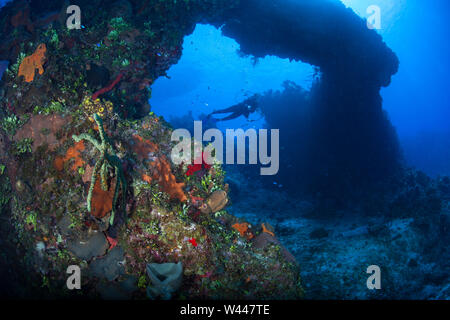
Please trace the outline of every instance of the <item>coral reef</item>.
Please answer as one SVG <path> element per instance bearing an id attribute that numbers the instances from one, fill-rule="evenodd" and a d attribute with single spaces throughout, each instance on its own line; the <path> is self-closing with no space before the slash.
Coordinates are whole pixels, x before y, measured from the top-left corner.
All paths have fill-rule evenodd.
<path id="1" fill-rule="evenodd" d="M 188 169 L 186 173 L 186 176 L 190 176 L 197 172 L 201 172 L 203 170 L 209 170 L 211 167 L 211 165 L 205 161 L 203 152 L 202 151 L 201 158 L 199 157 L 196 159 L 195 159 L 193 164 L 188 165 Z"/>
<path id="2" fill-rule="evenodd" d="M 19 140 L 27 138 L 31 138 L 33 140 L 32 151 L 35 152 L 40 147 L 46 145 L 51 150 L 55 150 L 59 144 L 60 140 L 56 137 L 56 133 L 64 126 L 66 119 L 58 115 L 35 115 L 30 118 L 14 135 L 14 140 Z M 64 162 L 72 158 L 76 158 L 75 153 L 83 150 L 76 150 L 77 146 L 75 149 L 70 151 L 75 155 L 73 157 L 68 155 Z M 81 146 L 77 147 L 81 149 Z"/>
<path id="3" fill-rule="evenodd" d="M 31 297 L 123 297 L 137 299 L 147 299 L 147 285 L 152 298 L 158 295 L 175 299 L 297 299 L 304 296 L 299 265 L 283 245 L 283 229 L 268 219 L 275 228 L 236 218 L 225 209 L 229 194 L 222 165 L 206 164 L 202 156 L 200 163 L 175 165 L 170 161 L 171 129 L 161 118 L 149 113 L 150 85 L 180 59 L 183 39 L 198 22 L 224 25 L 223 32 L 239 41 L 243 52 L 261 56 L 270 54 L 302 60 L 320 66 L 324 76 L 314 96 L 324 98 L 315 102 L 319 112 L 314 124 L 324 121 L 327 132 L 314 132 L 324 148 L 316 151 L 324 166 L 332 162 L 337 171 L 345 168 L 346 162 L 340 155 L 338 148 L 359 150 L 373 159 L 381 158 L 380 165 L 389 168 L 396 156 L 376 148 L 391 134 L 381 111 L 378 89 L 388 83 L 398 64 L 396 57 L 382 42 L 379 36 L 363 27 L 363 22 L 341 5 L 327 9 L 325 0 L 289 2 L 289 6 L 277 6 L 276 0 L 114 1 L 99 14 L 100 0 L 82 0 L 84 29 L 67 31 L 65 24 L 64 1 L 9 2 L 0 12 L 0 60 L 9 61 L 10 66 L 1 79 L 0 119 L 7 125 L 1 133 L 0 149 L 2 197 L 0 201 L 6 222 L 1 227 L 5 255 L 0 256 L 2 266 L 12 262 L 16 266 L 8 277 L 12 282 L 0 288 L 12 295 Z M 406 207 L 408 196 L 417 196 L 417 216 L 428 210 L 436 217 L 441 203 L 425 188 L 414 189 L 421 177 L 414 177 L 411 186 L 401 186 L 389 204 L 396 214 Z M 148 274 L 147 265 L 179 263 L 170 289 L 158 287 L 153 267 Z M 65 286 L 67 265 L 78 265 L 91 276 L 84 278 L 80 293 L 69 292 Z M 417 218 L 417 227 L 433 231 L 433 226 Z M 339 142 L 329 155 L 320 156 L 334 140 Z M 267 21 L 281 22 L 281 29 L 267 28 Z M 295 246 L 291 244 L 302 263 L 308 263 Z M 329 26 L 329 32 L 318 32 L 318 26 Z M 330 13 L 318 16 L 311 14 L 319 10 Z M 355 138 L 347 144 L 343 141 L 347 135 Z M 335 115 L 338 126 L 328 125 Z M 341 89 L 349 99 L 340 101 Z M 355 117 L 345 122 L 342 117 L 350 114 Z M 374 139 L 375 133 L 382 132 L 380 140 Z M 343 81 L 341 74 L 348 76 L 349 81 Z M 363 160 L 357 170 L 366 167 Z M 358 98 L 350 93 L 361 92 Z M 311 282 L 311 273 L 304 273 Z M 261 196 L 257 192 L 248 198 Z M 17 288 L 26 288 L 25 294 Z"/>
<path id="4" fill-rule="evenodd" d="M 249 227 L 250 227 L 249 223 L 245 222 L 243 223 L 236 223 L 232 225 L 233 228 L 238 231 L 241 237 L 244 237 L 249 240 L 253 238 L 254 236 L 252 232 L 250 231 Z"/>
<path id="5" fill-rule="evenodd" d="M 125 13 L 118 19 L 115 9 L 98 16 L 95 9 L 98 1 L 85 1 L 86 29 L 67 32 L 54 15 L 62 6 L 59 0 L 45 10 L 34 0 L 27 8 L 31 23 L 11 25 L 11 17 L 20 11 L 14 2 L 0 11 L 0 22 L 6 39 L 0 46 L 0 58 L 14 63 L 2 78 L 1 121 L 7 125 L 0 133 L 3 139 L 0 144 L 1 179 L 4 196 L 1 200 L 2 210 L 12 223 L 2 226 L 2 237 L 8 245 L 8 261 L 1 260 L 2 265 L 14 261 L 16 266 L 12 280 L 27 274 L 23 283 L 4 286 L 11 294 L 28 297 L 76 297 L 80 295 L 113 299 L 147 299 L 147 286 L 153 299 L 159 296 L 176 299 L 195 298 L 265 298 L 301 298 L 303 294 L 298 266 L 285 259 L 277 245 L 259 249 L 232 228 L 239 221 L 224 210 L 229 201 L 223 168 L 218 164 L 202 165 L 190 175 L 185 175 L 190 169 L 189 164 L 174 165 L 171 160 L 171 129 L 162 119 L 148 112 L 149 85 L 180 58 L 183 35 L 190 33 L 198 19 L 220 20 L 226 9 L 235 6 L 235 1 L 207 1 L 203 4 L 180 2 L 159 2 L 156 7 L 124 1 L 111 4 Z M 34 38 L 33 43 L 45 43 L 45 72 L 28 83 L 18 76 L 20 67 L 34 51 L 30 36 Z M 184 267 L 176 275 L 173 289 L 158 288 L 152 279 L 154 273 L 147 274 L 147 265 L 178 263 Z M 66 267 L 78 264 L 84 275 L 81 293 L 66 290 Z M 14 32 L 24 45 L 19 44 L 7 36 L 8 32 Z M 133 12 L 141 12 L 135 20 L 126 15 L 131 5 Z M 47 15 L 50 22 L 44 26 L 41 22 Z M 190 17 L 179 20 L 181 12 Z M 33 24 L 31 35 L 26 25 Z M 26 288 L 25 294 L 15 288 Z M 207 213 L 201 211 L 203 203 Z"/>
<path id="6" fill-rule="evenodd" d="M 237 201 L 232 197 L 234 203 L 227 211 L 256 226 L 261 225 L 261 233 L 257 234 L 251 241 L 254 246 L 270 248 L 276 241 L 270 233 L 265 232 L 264 227 L 275 234 L 277 239 L 295 258 L 301 268 L 301 275 L 306 298 L 314 299 L 448 299 L 449 267 L 449 252 L 448 248 L 450 219 L 449 201 L 450 197 L 449 177 L 433 179 L 415 170 L 407 169 L 405 175 L 396 179 L 397 189 L 387 196 L 383 190 L 366 199 L 364 209 L 355 206 L 351 209 L 341 210 L 331 207 L 325 212 L 316 212 L 320 201 L 309 198 L 294 198 L 282 188 L 275 188 L 261 184 L 257 186 L 238 170 L 229 169 L 227 171 L 227 179 L 239 181 L 239 196 L 245 200 Z M 383 290 L 366 290 L 366 267 L 372 264 L 377 264 L 382 268 Z M 274 226 L 274 231 L 269 227 L 268 223 Z M 258 231 L 258 227 L 251 229 Z"/>
<path id="7" fill-rule="evenodd" d="M 11 17 L 11 25 L 17 28 L 17 27 L 22 26 L 26 26 L 27 30 L 31 32 L 34 32 L 34 26 L 31 21 L 30 18 L 30 8 L 28 7 L 23 10 L 18 11 L 15 15 Z"/>

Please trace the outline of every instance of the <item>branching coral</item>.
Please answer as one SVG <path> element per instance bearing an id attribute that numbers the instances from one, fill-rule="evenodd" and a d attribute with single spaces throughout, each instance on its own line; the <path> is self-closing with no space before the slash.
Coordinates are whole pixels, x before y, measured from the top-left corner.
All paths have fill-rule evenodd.
<path id="1" fill-rule="evenodd" d="M 108 190 L 107 179 L 108 165 L 113 167 L 115 171 L 116 183 L 112 204 L 112 208 L 110 222 L 111 226 L 113 224 L 115 215 L 115 210 L 120 189 L 122 193 L 122 207 L 125 208 L 125 199 L 127 186 L 122 167 L 121 161 L 116 155 L 103 127 L 103 120 L 96 114 L 93 115 L 94 119 L 98 126 L 101 142 L 99 142 L 94 138 L 88 134 L 74 135 L 72 137 L 76 142 L 80 142 L 82 139 L 90 142 L 99 150 L 101 154 L 95 165 L 92 173 L 90 186 L 87 201 L 87 207 L 89 212 L 91 212 L 93 194 L 98 174 L 101 176 L 101 188 L 104 192 Z"/>
<path id="2" fill-rule="evenodd" d="M 39 74 L 42 75 L 44 72 L 43 65 L 45 62 L 45 54 L 47 49 L 45 44 L 40 44 L 32 55 L 25 57 L 19 67 L 18 76 L 24 76 L 26 82 L 33 82 L 35 74 L 35 70 L 38 69 Z"/>

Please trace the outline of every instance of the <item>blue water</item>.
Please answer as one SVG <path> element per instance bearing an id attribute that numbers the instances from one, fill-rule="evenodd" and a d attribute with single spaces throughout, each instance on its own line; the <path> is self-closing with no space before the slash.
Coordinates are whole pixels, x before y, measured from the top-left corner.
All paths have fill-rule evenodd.
<path id="1" fill-rule="evenodd" d="M 204 113 L 209 113 L 216 109 L 224 108 L 240 102 L 255 93 L 262 93 L 271 89 L 281 89 L 282 83 L 286 80 L 290 80 L 309 88 L 311 84 L 314 71 L 312 66 L 301 62 L 291 62 L 287 59 L 282 59 L 272 56 L 268 56 L 255 62 L 251 57 L 240 57 L 238 53 L 239 45 L 235 40 L 222 36 L 220 31 L 212 26 L 199 24 L 192 35 L 186 36 L 183 46 L 183 54 L 181 60 L 168 71 L 170 79 L 164 78 L 158 79 L 153 86 L 151 105 L 154 112 L 168 119 L 172 116 L 181 116 L 189 110 L 193 111 L 194 117 Z M 243 116 L 235 120 L 218 125 L 219 129 L 239 127 L 249 125 Z M 256 121 L 251 124 L 257 127 L 261 125 L 262 121 Z M 259 120 L 261 117 L 255 116 L 252 120 Z"/>

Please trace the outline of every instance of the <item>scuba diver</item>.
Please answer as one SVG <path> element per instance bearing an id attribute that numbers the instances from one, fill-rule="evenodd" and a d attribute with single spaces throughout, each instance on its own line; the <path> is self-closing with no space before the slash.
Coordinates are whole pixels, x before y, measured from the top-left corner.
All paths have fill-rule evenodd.
<path id="1" fill-rule="evenodd" d="M 260 96 L 259 94 L 256 94 L 251 97 L 240 103 L 224 109 L 214 111 L 208 115 L 208 118 L 215 114 L 231 113 L 232 114 L 224 118 L 214 120 L 218 121 L 225 121 L 235 119 L 241 116 L 245 116 L 248 120 L 250 114 L 255 112 L 258 108 L 258 101 L 257 101 Z"/>

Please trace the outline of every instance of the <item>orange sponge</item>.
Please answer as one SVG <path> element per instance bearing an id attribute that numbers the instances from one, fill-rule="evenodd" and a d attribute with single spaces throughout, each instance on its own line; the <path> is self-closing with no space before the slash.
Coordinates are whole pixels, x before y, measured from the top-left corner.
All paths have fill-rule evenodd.
<path id="1" fill-rule="evenodd" d="M 35 71 L 37 68 L 40 75 L 44 74 L 43 64 L 46 62 L 45 55 L 47 49 L 45 44 L 40 44 L 32 55 L 25 57 L 19 67 L 18 76 L 24 76 L 26 82 L 33 82 L 35 74 Z"/>
<path id="2" fill-rule="evenodd" d="M 187 198 L 183 190 L 185 183 L 177 183 L 174 175 L 171 170 L 170 164 L 164 156 L 160 157 L 154 162 L 152 164 L 156 170 L 155 170 L 153 175 L 153 179 L 157 180 L 161 187 L 163 191 L 169 194 L 172 199 L 174 198 L 178 199 L 182 202 L 186 202 Z"/>

